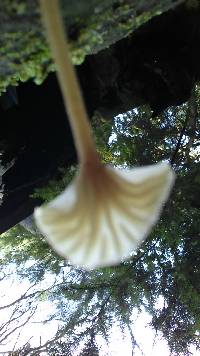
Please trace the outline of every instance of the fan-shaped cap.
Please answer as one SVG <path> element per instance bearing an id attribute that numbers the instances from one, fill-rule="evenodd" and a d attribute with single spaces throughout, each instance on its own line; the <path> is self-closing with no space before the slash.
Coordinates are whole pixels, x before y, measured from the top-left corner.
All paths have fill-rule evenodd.
<path id="1" fill-rule="evenodd" d="M 35 210 L 35 216 L 37 224 L 52 246 L 59 254 L 66 258 L 73 264 L 81 266 L 87 269 L 116 264 L 122 260 L 129 257 L 131 253 L 141 244 L 158 218 L 162 207 L 167 199 L 174 181 L 174 174 L 168 163 L 160 163 L 154 165 L 143 167 L 135 168 L 129 171 L 117 170 L 107 166 L 100 165 L 97 171 L 92 172 L 88 172 L 87 168 L 81 169 L 78 175 L 67 189 L 51 202 Z"/>

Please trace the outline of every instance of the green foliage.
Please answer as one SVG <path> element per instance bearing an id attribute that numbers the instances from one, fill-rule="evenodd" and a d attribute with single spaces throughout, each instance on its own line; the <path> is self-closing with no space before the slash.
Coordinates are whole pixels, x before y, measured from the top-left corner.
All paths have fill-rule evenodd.
<path id="1" fill-rule="evenodd" d="M 91 338 L 86 345 L 80 354 L 80 356 L 99 356 L 99 353 L 98 346 L 97 346 L 93 335 L 92 334 Z"/>
<path id="2" fill-rule="evenodd" d="M 191 344 L 200 349 L 199 337 L 200 327 L 200 240 L 199 235 L 200 217 L 199 213 L 200 179 L 200 160 L 197 144 L 199 140 L 199 88 L 196 88 L 195 100 L 178 108 L 171 108 L 158 117 L 152 118 L 149 108 L 143 107 L 118 117 L 112 122 L 93 121 L 99 151 L 104 162 L 127 167 L 155 162 L 159 160 L 173 158 L 173 165 L 177 175 L 175 187 L 159 223 L 137 253 L 130 257 L 129 261 L 122 263 L 118 266 L 87 272 L 77 268 L 73 268 L 54 253 L 46 243 L 44 237 L 31 235 L 21 228 L 15 227 L 1 237 L 1 266 L 9 266 L 9 263 L 15 263 L 18 275 L 37 282 L 44 280 L 49 271 L 58 281 L 51 290 L 39 295 L 41 299 L 46 298 L 57 308 L 51 311 L 48 320 L 60 320 L 60 326 L 53 341 L 48 344 L 49 355 L 66 351 L 69 355 L 82 346 L 82 354 L 98 354 L 94 338 L 99 334 L 108 342 L 111 326 L 118 322 L 123 332 L 130 332 L 131 316 L 145 307 L 152 317 L 151 323 L 155 331 L 161 331 L 169 346 L 172 355 L 189 355 L 189 348 Z M 75 172 L 75 167 L 63 174 L 62 172 L 60 181 L 51 182 L 47 188 L 36 192 L 36 196 L 42 197 L 46 202 L 66 187 Z M 196 105 L 197 111 L 195 118 L 190 115 L 189 105 Z M 178 152 L 177 147 L 182 129 L 187 122 Z M 195 131 L 193 123 L 195 119 Z"/>
<path id="3" fill-rule="evenodd" d="M 47 202 L 51 201 L 53 199 L 63 191 L 69 184 L 75 175 L 77 168 L 72 166 L 66 169 L 62 168 L 59 169 L 59 177 L 55 180 L 51 180 L 45 187 L 36 189 L 33 195 L 31 196 L 34 198 L 40 198 Z"/>
<path id="4" fill-rule="evenodd" d="M 44 237 L 40 235 L 35 236 L 25 229 L 19 225 L 18 225 L 11 229 L 7 232 L 1 235 L 0 242 L 1 257 L 0 262 L 2 269 L 10 265 L 8 264 L 14 263 L 16 266 L 16 272 L 20 278 L 24 279 L 25 278 L 29 279 L 30 282 L 38 282 L 42 280 L 45 276 L 45 272 L 50 272 L 56 275 L 60 272 L 61 267 L 60 267 L 63 263 L 63 259 L 59 258 L 52 250 L 47 243 Z"/>

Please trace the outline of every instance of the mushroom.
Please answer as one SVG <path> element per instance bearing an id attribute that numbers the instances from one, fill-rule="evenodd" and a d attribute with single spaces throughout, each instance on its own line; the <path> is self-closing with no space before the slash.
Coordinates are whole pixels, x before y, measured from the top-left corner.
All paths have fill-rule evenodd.
<path id="1" fill-rule="evenodd" d="M 122 170 L 103 165 L 100 160 L 93 138 L 90 125 L 74 68 L 71 62 L 67 43 L 57 0 L 40 0 L 41 9 L 49 40 L 56 66 L 64 100 L 74 138 L 79 160 L 79 170 L 71 184 L 57 197 L 49 203 L 35 209 L 35 215 L 36 223 L 51 245 L 60 255 L 68 259 L 72 264 L 81 266 L 88 269 L 116 264 L 125 259 L 130 258 L 131 254 L 144 240 L 159 217 L 161 209 L 168 197 L 174 181 L 174 174 L 169 164 L 165 162 L 158 163 L 150 166 L 134 168 L 130 170 Z"/>

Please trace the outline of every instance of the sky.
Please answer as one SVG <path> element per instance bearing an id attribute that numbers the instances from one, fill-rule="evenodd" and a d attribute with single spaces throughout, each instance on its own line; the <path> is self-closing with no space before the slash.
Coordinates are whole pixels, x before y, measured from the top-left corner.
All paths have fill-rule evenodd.
<path id="1" fill-rule="evenodd" d="M 52 303 L 45 301 L 41 301 L 38 306 L 38 310 L 33 319 L 30 320 L 29 324 L 24 327 L 19 336 L 18 330 L 6 345 L 0 345 L 0 355 L 2 351 L 12 350 L 15 344 L 15 348 L 25 343 L 30 339 L 31 346 L 39 346 L 40 342 L 43 343 L 52 336 L 52 338 L 59 325 L 58 321 L 53 321 L 48 325 L 39 324 L 38 321 L 41 320 L 47 316 L 49 311 L 54 307 Z M 149 325 L 152 317 L 143 309 L 141 313 L 132 316 L 132 326 L 131 326 L 133 334 L 140 348 L 135 347 L 134 356 L 171 356 L 166 342 L 159 333 L 155 338 L 155 333 Z M 117 324 L 112 327 L 109 343 L 109 356 L 132 356 L 131 339 L 129 334 L 126 332 L 122 335 Z M 0 283 L 0 306 L 7 304 L 17 298 L 24 293 L 29 285 L 26 281 L 19 283 L 11 278 L 6 281 Z M 103 340 L 99 335 L 96 340 L 101 347 L 100 356 L 105 356 L 108 349 Z M 1 323 L 7 320 L 8 316 L 7 310 L 0 311 L 0 319 Z M 192 356 L 199 356 L 199 352 L 195 352 L 195 350 L 191 348 Z M 162 304 L 162 298 L 158 302 L 158 306 Z M 74 356 L 78 356 L 79 350 L 73 354 Z M 49 278 L 49 285 L 53 281 Z"/>

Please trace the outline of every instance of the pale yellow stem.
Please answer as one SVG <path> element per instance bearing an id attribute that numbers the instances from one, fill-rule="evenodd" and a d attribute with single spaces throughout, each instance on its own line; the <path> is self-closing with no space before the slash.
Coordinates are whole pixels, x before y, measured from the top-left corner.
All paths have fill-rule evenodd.
<path id="1" fill-rule="evenodd" d="M 71 62 L 62 19 L 59 8 L 58 0 L 40 0 L 41 11 L 43 16 L 48 38 L 54 59 L 57 69 L 58 76 L 64 100 L 65 107 L 68 114 L 80 163 L 92 162 L 93 164 L 98 163 L 98 157 L 94 141 L 91 132 L 91 128 L 86 110 L 79 85 L 74 68 Z"/>

